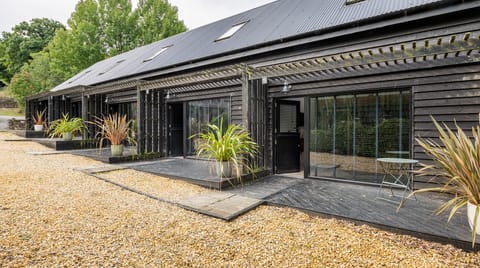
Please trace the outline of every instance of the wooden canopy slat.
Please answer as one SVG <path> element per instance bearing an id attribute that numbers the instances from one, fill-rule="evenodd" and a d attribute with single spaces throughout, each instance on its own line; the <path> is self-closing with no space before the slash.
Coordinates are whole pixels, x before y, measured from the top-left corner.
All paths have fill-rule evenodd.
<path id="1" fill-rule="evenodd" d="M 256 79 L 267 76 L 269 77 L 282 76 L 298 73 L 305 73 L 325 70 L 326 71 L 331 70 L 335 72 L 369 68 L 377 68 L 386 66 L 406 64 L 443 59 L 447 57 L 456 57 L 469 55 L 480 47 L 480 36 L 479 32 L 467 32 L 446 36 L 436 37 L 404 43 L 390 44 L 386 46 L 347 52 L 315 58 L 303 59 L 292 62 L 279 63 L 272 65 L 253 68 L 251 78 Z"/>
<path id="2" fill-rule="evenodd" d="M 141 90 L 161 89 L 180 86 L 191 84 L 202 83 L 208 82 L 214 80 L 227 79 L 233 77 L 239 77 L 241 74 L 241 65 L 232 65 L 234 66 L 225 67 L 221 69 L 214 69 L 206 71 L 202 71 L 193 73 L 186 75 L 179 75 L 162 79 L 161 79 L 141 83 Z"/>

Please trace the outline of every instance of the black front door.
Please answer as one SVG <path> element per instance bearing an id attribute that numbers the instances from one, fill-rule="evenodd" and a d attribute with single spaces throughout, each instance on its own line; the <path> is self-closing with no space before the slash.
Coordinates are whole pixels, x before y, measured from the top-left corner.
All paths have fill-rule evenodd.
<path id="1" fill-rule="evenodd" d="M 299 124 L 298 119 L 299 121 L 300 103 L 297 101 L 290 101 L 280 100 L 276 102 L 276 108 L 275 145 L 275 167 L 276 173 L 281 173 L 298 172 L 300 168 L 300 141 L 298 129 Z"/>
<path id="2" fill-rule="evenodd" d="M 184 136 L 183 134 L 184 130 L 184 126 L 183 122 L 184 118 L 183 109 L 183 103 L 173 103 L 168 105 L 168 146 L 169 150 L 168 151 L 169 156 L 184 156 Z"/>

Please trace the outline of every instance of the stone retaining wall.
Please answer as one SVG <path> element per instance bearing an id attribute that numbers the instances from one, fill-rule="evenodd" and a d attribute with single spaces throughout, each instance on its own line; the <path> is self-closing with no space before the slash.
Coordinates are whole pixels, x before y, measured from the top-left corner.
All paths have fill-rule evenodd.
<path id="1" fill-rule="evenodd" d="M 8 98 L 0 97 L 0 108 L 17 108 L 18 106 L 15 100 L 11 98 Z"/>
<path id="2" fill-rule="evenodd" d="M 8 129 L 13 130 L 25 130 L 26 124 L 25 125 L 25 120 L 20 120 L 13 118 L 8 120 Z"/>

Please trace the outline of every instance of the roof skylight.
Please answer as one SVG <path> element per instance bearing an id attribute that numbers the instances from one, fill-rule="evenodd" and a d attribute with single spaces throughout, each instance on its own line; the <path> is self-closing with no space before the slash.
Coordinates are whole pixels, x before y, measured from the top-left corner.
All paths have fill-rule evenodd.
<path id="1" fill-rule="evenodd" d="M 98 75 L 102 75 L 108 72 L 117 66 L 121 63 L 125 61 L 125 59 L 121 59 L 123 60 L 120 60 L 111 65 L 111 66 L 98 74 Z"/>
<path id="2" fill-rule="evenodd" d="M 75 77 L 69 81 L 68 80 L 68 84 L 71 84 L 76 81 L 83 77 L 87 74 L 91 72 L 91 70 L 89 70 L 85 71 L 85 72 L 81 74 L 76 77 Z"/>
<path id="3" fill-rule="evenodd" d="M 346 0 L 346 3 L 344 4 L 348 5 L 353 4 L 364 1 L 365 0 Z"/>
<path id="4" fill-rule="evenodd" d="M 160 49 L 160 50 L 150 57 L 142 61 L 145 62 L 150 61 L 154 59 L 154 58 L 158 56 L 164 52 L 169 48 L 172 46 L 167 46 Z"/>
<path id="5" fill-rule="evenodd" d="M 215 40 L 215 41 L 219 41 L 230 38 L 232 36 L 244 26 L 248 21 L 246 21 L 232 26 L 229 30 Z"/>

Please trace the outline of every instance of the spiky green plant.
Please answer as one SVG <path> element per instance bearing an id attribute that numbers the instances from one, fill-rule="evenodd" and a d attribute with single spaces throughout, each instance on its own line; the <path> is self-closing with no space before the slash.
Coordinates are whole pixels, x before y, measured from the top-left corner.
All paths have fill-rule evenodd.
<path id="1" fill-rule="evenodd" d="M 56 137 L 60 137 L 65 133 L 72 133 L 73 136 L 77 133 L 81 133 L 82 131 L 85 127 L 83 122 L 81 118 L 69 118 L 69 114 L 67 113 L 63 114 L 61 119 L 56 120 L 52 122 L 49 128 L 49 136 L 52 138 Z"/>
<path id="2" fill-rule="evenodd" d="M 208 131 L 204 133 L 199 133 L 189 138 L 198 137 L 198 142 L 196 148 L 196 152 L 198 156 L 203 157 L 220 162 L 229 162 L 237 179 L 241 179 L 242 167 L 246 167 L 249 172 L 253 171 L 251 163 L 256 156 L 258 151 L 258 146 L 252 139 L 247 130 L 238 125 L 231 124 L 224 129 L 223 119 L 221 119 L 219 125 L 213 124 L 207 124 Z M 222 166 L 220 164 L 221 174 L 223 174 Z"/>
<path id="3" fill-rule="evenodd" d="M 98 140 L 99 147 L 101 148 L 105 140 L 107 140 L 113 145 L 121 145 L 125 141 L 133 145 L 137 144 L 134 137 L 135 135 L 133 127 L 133 120 L 127 120 L 127 115 L 120 115 L 116 113 L 112 115 L 105 116 L 102 118 L 96 116 L 94 121 L 89 123 L 97 127 L 100 131 L 97 131 L 95 136 Z"/>
<path id="4" fill-rule="evenodd" d="M 457 210 L 469 202 L 477 206 L 476 208 L 472 230 L 472 248 L 475 243 L 477 223 L 480 209 L 480 124 L 472 128 L 472 136 L 470 139 L 461 128 L 455 122 L 456 132 L 449 128 L 445 123 L 440 124 L 432 117 L 435 126 L 439 133 L 441 144 L 429 139 L 416 139 L 419 144 L 433 160 L 435 164 L 429 165 L 425 165 L 417 172 L 421 175 L 429 176 L 434 175 L 447 179 L 443 186 L 417 190 L 411 194 L 434 191 L 450 193 L 454 194 L 454 197 L 440 206 L 436 212 L 438 215 L 451 207 L 451 209 L 448 221 L 454 216 Z"/>

